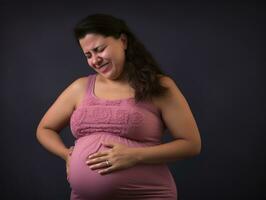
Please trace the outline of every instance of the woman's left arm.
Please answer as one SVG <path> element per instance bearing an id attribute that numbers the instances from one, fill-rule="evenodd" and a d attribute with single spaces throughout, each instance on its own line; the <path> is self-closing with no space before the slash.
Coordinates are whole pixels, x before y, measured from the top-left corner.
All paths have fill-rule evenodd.
<path id="1" fill-rule="evenodd" d="M 168 77 L 165 76 L 161 78 L 161 84 L 169 89 L 167 93 L 164 97 L 160 97 L 157 104 L 161 111 L 164 122 L 169 131 L 175 140 L 171 142 L 149 147 L 137 148 L 135 149 L 137 158 L 139 163 L 145 163 L 150 164 L 157 163 L 161 163 L 178 160 L 194 156 L 200 153 L 201 149 L 201 140 L 199 131 L 195 120 L 188 104 L 185 98 L 172 79 Z"/>

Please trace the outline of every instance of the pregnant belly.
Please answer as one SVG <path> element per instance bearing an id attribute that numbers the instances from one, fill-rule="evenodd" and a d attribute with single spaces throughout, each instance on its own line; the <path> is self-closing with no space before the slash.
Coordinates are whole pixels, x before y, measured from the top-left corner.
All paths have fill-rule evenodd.
<path id="1" fill-rule="evenodd" d="M 165 192 L 169 193 L 174 187 L 172 176 L 170 174 L 166 165 L 137 165 L 133 167 L 103 175 L 99 174 L 96 170 L 91 170 L 85 162 L 90 154 L 108 149 L 108 147 L 103 146 L 101 142 L 111 141 L 125 144 L 129 146 L 145 146 L 144 144 L 114 135 L 103 133 L 96 133 L 98 134 L 93 134 L 80 138 L 76 141 L 74 149 L 70 158 L 69 167 L 69 175 L 68 180 L 72 189 L 82 197 L 84 198 L 97 200 L 109 198 L 113 195 L 117 195 L 118 191 L 120 196 L 124 194 L 129 195 L 129 191 L 133 192 L 135 189 L 138 193 L 142 193 L 146 191 L 156 190 L 158 194 L 158 189 L 169 190 Z"/>

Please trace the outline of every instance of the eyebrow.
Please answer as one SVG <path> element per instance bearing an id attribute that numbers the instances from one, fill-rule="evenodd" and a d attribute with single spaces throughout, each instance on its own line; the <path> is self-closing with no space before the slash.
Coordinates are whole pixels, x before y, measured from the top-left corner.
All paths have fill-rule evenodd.
<path id="1" fill-rule="evenodd" d="M 91 49 L 92 51 L 96 51 L 99 47 L 104 46 L 104 44 L 100 44 L 102 45 L 98 45 L 97 47 Z M 89 54 L 91 52 L 89 51 L 85 52 L 83 53 L 85 54 Z"/>

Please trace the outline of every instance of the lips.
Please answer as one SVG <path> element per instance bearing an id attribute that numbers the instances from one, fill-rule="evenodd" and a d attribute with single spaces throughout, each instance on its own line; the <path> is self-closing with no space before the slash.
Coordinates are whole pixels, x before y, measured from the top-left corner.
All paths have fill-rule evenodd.
<path id="1" fill-rule="evenodd" d="M 103 65 L 99 67 L 99 69 L 108 64 L 110 63 L 107 63 L 103 64 Z"/>
<path id="2" fill-rule="evenodd" d="M 109 71 L 110 67 L 108 64 L 110 63 L 105 63 L 107 64 L 102 65 L 99 69 L 100 72 L 104 73 L 108 71 Z"/>

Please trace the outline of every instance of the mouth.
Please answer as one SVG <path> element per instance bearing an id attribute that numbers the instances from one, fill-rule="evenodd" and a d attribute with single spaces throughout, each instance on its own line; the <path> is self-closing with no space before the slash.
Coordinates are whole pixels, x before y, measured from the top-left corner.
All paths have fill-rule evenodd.
<path id="1" fill-rule="evenodd" d="M 104 64 L 98 68 L 101 73 L 105 73 L 109 71 L 111 68 L 110 64 L 109 66 L 110 63 L 106 63 Z"/>
<path id="2" fill-rule="evenodd" d="M 106 63 L 102 65 L 98 68 L 99 69 L 109 64 L 110 63 Z"/>

